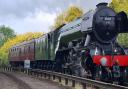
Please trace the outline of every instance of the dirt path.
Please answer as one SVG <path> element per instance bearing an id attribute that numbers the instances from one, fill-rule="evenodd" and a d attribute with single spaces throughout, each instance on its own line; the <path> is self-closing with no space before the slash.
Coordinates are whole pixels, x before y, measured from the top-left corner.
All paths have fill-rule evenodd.
<path id="1" fill-rule="evenodd" d="M 0 73 L 0 89 L 69 89 L 69 87 L 65 87 L 61 85 L 60 85 L 57 83 L 49 81 L 44 79 L 45 80 L 41 80 L 34 78 L 33 78 L 21 73 L 11 73 L 7 72 L 9 73 L 3 72 L 5 73 Z"/>
<path id="2" fill-rule="evenodd" d="M 31 89 L 30 86 L 29 86 L 25 83 L 23 81 L 19 80 L 16 78 L 12 76 L 5 73 L 0 73 L 0 89 Z"/>

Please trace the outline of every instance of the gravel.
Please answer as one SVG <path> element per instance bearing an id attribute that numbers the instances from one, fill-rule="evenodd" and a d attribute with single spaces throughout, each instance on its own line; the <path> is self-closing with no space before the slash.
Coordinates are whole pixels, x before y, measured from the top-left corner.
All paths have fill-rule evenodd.
<path id="1" fill-rule="evenodd" d="M 5 73 L 0 73 L 0 89 L 71 89 L 71 88 L 63 86 L 57 83 L 53 82 L 49 80 L 44 79 L 38 80 L 40 79 L 33 78 L 27 75 L 20 73 L 9 73 L 9 72 L 7 73 L 3 72 Z"/>

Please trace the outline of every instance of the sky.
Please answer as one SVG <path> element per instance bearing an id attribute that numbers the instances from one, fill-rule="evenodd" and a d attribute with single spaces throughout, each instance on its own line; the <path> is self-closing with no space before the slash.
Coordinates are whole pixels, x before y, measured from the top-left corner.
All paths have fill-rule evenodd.
<path id="1" fill-rule="evenodd" d="M 101 2 L 111 2 L 111 0 L 0 0 L 0 25 L 3 25 L 8 26 L 13 29 L 16 33 L 17 34 L 22 34 L 28 32 L 44 32 L 46 33 L 50 31 L 50 25 L 51 27 L 54 23 L 56 16 L 63 11 L 65 11 L 69 6 L 74 5 L 81 7 L 84 11 L 85 12 L 86 12 L 91 9 L 95 9 L 96 5 Z"/>

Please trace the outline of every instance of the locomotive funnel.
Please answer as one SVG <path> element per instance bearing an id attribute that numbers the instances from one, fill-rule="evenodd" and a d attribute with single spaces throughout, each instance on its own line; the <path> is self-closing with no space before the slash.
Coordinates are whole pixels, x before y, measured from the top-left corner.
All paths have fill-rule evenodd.
<path id="1" fill-rule="evenodd" d="M 104 2 L 102 3 L 100 3 L 96 5 L 98 7 L 96 8 L 104 7 L 105 5 L 105 7 L 109 4 Z"/>

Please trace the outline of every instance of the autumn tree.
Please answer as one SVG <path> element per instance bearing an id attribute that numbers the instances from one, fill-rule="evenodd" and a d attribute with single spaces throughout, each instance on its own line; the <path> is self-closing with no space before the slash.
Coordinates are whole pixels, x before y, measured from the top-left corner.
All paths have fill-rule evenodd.
<path id="1" fill-rule="evenodd" d="M 53 28 L 54 29 L 55 29 L 62 25 L 63 24 L 65 24 L 65 17 L 64 13 L 59 14 L 56 18 L 55 21 Z"/>
<path id="2" fill-rule="evenodd" d="M 15 32 L 14 31 L 14 30 L 9 27 L 4 26 L 6 25 L 1 25 L 0 28 L 0 47 L 10 38 L 12 38 L 16 36 Z"/>
<path id="3" fill-rule="evenodd" d="M 128 0 L 111 0 L 113 1 L 109 4 L 111 8 L 113 8 L 117 13 L 121 11 L 123 11 L 127 13 L 128 15 Z M 127 46 L 128 48 L 128 33 L 122 33 L 118 35 L 117 41 L 124 46 Z"/>
<path id="4" fill-rule="evenodd" d="M 117 39 L 118 42 L 122 45 L 126 47 L 128 47 L 128 33 L 123 33 L 119 34 L 119 35 Z"/>
<path id="5" fill-rule="evenodd" d="M 68 23 L 79 17 L 81 17 L 83 14 L 83 10 L 80 8 L 76 6 L 70 6 L 67 10 L 63 12 L 56 17 L 55 22 L 53 28 L 55 29 L 60 26 L 66 23 Z"/>
<path id="6" fill-rule="evenodd" d="M 66 13 L 65 20 L 66 22 L 70 22 L 77 18 L 82 16 L 83 14 L 83 12 L 81 8 L 75 6 L 71 6 L 71 8 L 70 6 Z"/>
<path id="7" fill-rule="evenodd" d="M 0 62 L 1 60 L 2 64 L 6 64 L 8 61 L 8 57 L 9 49 L 14 45 L 20 43 L 24 41 L 27 41 L 41 36 L 43 33 L 37 32 L 29 32 L 29 33 L 18 35 L 14 38 L 10 39 L 8 39 L 6 43 L 0 48 Z"/>
<path id="8" fill-rule="evenodd" d="M 113 1 L 109 4 L 111 8 L 113 8 L 116 12 L 125 11 L 128 15 L 128 0 L 111 0 Z"/>

